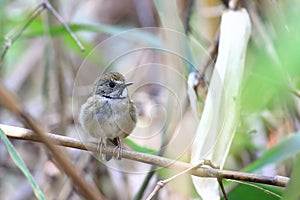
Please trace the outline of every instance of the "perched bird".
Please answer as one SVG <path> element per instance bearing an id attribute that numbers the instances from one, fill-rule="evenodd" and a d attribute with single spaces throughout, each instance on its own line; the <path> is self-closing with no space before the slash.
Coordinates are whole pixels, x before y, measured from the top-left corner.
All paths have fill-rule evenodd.
<path id="1" fill-rule="evenodd" d="M 127 86 L 134 84 L 130 82 L 125 82 L 125 79 L 123 75 L 117 72 L 109 72 L 104 74 L 95 82 L 92 96 L 88 98 L 86 102 L 81 107 L 79 118 L 79 121 L 82 127 L 93 137 L 99 139 L 100 154 L 102 154 L 102 148 L 107 146 L 107 142 L 113 143 L 116 147 L 117 154 L 115 157 L 119 160 L 122 149 L 121 146 L 120 139 L 128 136 L 133 130 L 135 128 L 137 119 L 136 108 L 133 102 L 128 95 Z M 107 155 L 105 160 L 109 161 L 112 157 Z"/>

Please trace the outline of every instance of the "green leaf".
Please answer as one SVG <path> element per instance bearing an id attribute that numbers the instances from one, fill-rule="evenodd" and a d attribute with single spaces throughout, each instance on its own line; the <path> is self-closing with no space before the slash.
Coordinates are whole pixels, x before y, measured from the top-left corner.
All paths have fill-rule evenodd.
<path id="1" fill-rule="evenodd" d="M 292 172 L 291 179 L 289 182 L 288 186 L 287 186 L 283 196 L 282 199 L 283 200 L 300 199 L 300 192 L 299 187 L 300 189 L 300 183 L 299 179 L 300 175 L 300 154 L 298 154 L 297 157 L 297 159 Z"/>
<path id="2" fill-rule="evenodd" d="M 232 190 L 226 195 L 228 195 L 228 199 L 233 200 L 237 200 L 241 199 L 246 200 L 260 199 L 267 200 L 278 200 L 279 198 L 275 196 L 261 190 L 257 188 L 242 184 L 240 184 Z M 269 191 L 278 195 L 281 196 L 282 192 L 282 189 L 277 187 L 266 185 L 254 183 L 251 183 L 251 185 L 253 185 L 258 186 L 262 188 L 266 191 Z"/>
<path id="3" fill-rule="evenodd" d="M 263 156 L 254 162 L 242 171 L 248 172 L 252 172 L 253 173 L 270 164 L 275 164 L 280 162 L 286 159 L 290 158 L 300 152 L 300 133 L 295 133 L 295 134 L 285 139 L 279 143 L 275 146 L 266 151 Z M 278 199 L 278 198 L 264 192 L 255 188 L 245 185 L 240 184 L 233 189 L 228 195 L 229 199 L 251 199 L 255 196 L 256 199 Z M 296 175 L 295 181 L 291 182 L 292 186 L 288 186 L 295 189 L 300 187 L 300 182 L 297 180 L 300 175 L 300 164 L 296 164 L 293 173 L 297 174 Z M 250 183 L 254 185 L 258 185 L 269 191 L 271 191 L 281 196 L 283 191 L 277 187 L 259 184 Z M 295 190 L 291 195 L 295 196 L 299 195 L 299 190 Z M 230 185 L 228 184 L 232 182 L 225 182 L 225 185 Z M 286 199 L 298 199 L 296 198 L 291 198 L 287 197 Z M 289 193 L 287 190 L 285 193 Z"/>
<path id="4" fill-rule="evenodd" d="M 83 31 L 97 33 L 104 33 L 112 35 L 115 35 L 128 31 L 128 35 L 126 35 L 126 39 L 143 43 L 147 43 L 150 44 L 155 47 L 162 47 L 162 44 L 159 38 L 154 35 L 150 34 L 150 32 L 142 29 L 132 29 L 129 27 L 122 27 L 114 26 L 103 24 L 92 25 L 88 24 L 68 24 L 68 25 L 73 32 L 78 32 Z M 42 23 L 37 23 L 28 29 L 24 35 L 26 37 L 35 37 L 44 35 L 46 33 Z M 50 26 L 49 32 L 52 36 L 69 34 L 62 25 L 51 27 Z"/>
<path id="5" fill-rule="evenodd" d="M 34 191 L 34 193 L 37 199 L 44 200 L 46 199 L 43 192 L 41 190 L 37 183 L 35 181 L 28 169 L 20 157 L 18 153 L 13 146 L 1 128 L 0 129 L 0 135 L 1 139 L 4 143 L 10 155 L 14 162 L 17 166 L 22 172 L 25 176 L 28 181 L 31 185 Z"/>
<path id="6" fill-rule="evenodd" d="M 156 155 L 157 151 L 156 151 L 152 149 L 141 146 L 134 142 L 128 138 L 125 138 L 124 140 L 126 143 L 127 144 L 134 150 L 139 152 L 146 153 L 154 155 Z"/>
<path id="7" fill-rule="evenodd" d="M 99 33 L 116 34 L 118 34 L 129 29 L 129 28 L 120 27 L 102 24 L 93 25 L 83 24 L 68 24 L 68 25 L 73 32 L 84 31 Z M 33 22 L 29 29 L 27 31 L 24 35 L 27 37 L 34 37 L 41 36 L 47 33 L 44 27 L 43 26 L 43 22 L 39 21 L 37 22 Z M 62 25 L 57 25 L 59 26 L 54 26 L 49 28 L 49 32 L 52 36 L 64 34 L 69 34 L 66 30 Z"/>
<path id="8" fill-rule="evenodd" d="M 242 171 L 248 172 L 252 172 L 256 171 L 269 164 L 274 164 L 295 155 L 300 152 L 300 134 L 298 133 L 297 133 L 285 139 L 279 143 L 275 146 L 266 151 L 263 156 L 254 162 L 245 169 Z"/>

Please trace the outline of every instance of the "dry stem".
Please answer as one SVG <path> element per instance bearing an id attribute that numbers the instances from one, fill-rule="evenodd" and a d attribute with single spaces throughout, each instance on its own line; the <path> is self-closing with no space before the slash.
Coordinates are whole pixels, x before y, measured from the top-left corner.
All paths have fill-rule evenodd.
<path id="1" fill-rule="evenodd" d="M 190 174 L 196 176 L 202 177 L 206 177 L 235 180 L 251 182 L 259 183 L 276 186 L 282 187 L 286 187 L 286 186 L 290 178 L 279 176 L 267 176 L 249 173 L 217 169 L 204 167 L 199 168 L 190 170 Z M 191 164 L 162 157 L 143 153 L 137 152 L 131 150 L 123 149 L 122 158 L 132 160 L 162 167 L 179 171 L 183 171 L 195 167 Z M 81 141 L 68 137 L 49 133 L 45 135 L 56 145 L 97 152 L 97 144 L 90 142 L 82 143 Z M 31 131 L 31 130 L 0 124 L 0 128 L 4 131 L 7 136 L 14 139 L 28 140 L 32 141 L 41 142 L 38 136 Z M 114 151 L 114 147 L 108 146 L 101 152 L 105 154 L 113 155 Z"/>

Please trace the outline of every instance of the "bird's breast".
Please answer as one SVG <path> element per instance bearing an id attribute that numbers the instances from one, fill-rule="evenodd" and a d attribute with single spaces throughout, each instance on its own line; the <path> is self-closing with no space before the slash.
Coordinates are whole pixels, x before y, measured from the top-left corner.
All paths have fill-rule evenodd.
<path id="1" fill-rule="evenodd" d="M 117 137 L 125 137 L 131 133 L 135 126 L 135 121 L 133 121 L 130 115 L 130 104 L 128 99 L 111 99 L 95 96 L 88 99 L 86 103 L 82 106 L 80 116 L 80 121 L 82 125 L 90 135 L 96 138 L 108 138 L 113 139 Z"/>

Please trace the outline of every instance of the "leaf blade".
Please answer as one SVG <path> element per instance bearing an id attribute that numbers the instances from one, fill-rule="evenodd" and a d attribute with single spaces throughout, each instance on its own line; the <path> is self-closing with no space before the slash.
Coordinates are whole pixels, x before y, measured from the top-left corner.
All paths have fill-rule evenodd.
<path id="1" fill-rule="evenodd" d="M 37 183 L 36 182 L 18 153 L 13 146 L 1 128 L 0 129 L 0 137 L 3 142 L 5 145 L 10 155 L 14 162 L 21 171 L 23 173 L 30 184 L 34 191 L 34 193 L 37 199 L 42 200 L 46 200 L 46 198 L 44 194 Z"/>

